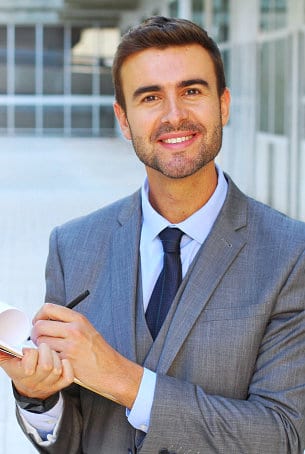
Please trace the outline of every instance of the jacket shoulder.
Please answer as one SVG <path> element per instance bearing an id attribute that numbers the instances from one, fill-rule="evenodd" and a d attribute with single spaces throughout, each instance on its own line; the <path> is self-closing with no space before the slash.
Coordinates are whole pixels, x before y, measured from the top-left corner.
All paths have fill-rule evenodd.
<path id="1" fill-rule="evenodd" d="M 96 231 L 98 231 L 99 235 L 111 231 L 126 220 L 136 212 L 140 212 L 140 191 L 138 190 L 133 194 L 118 200 L 108 205 L 86 215 L 72 219 L 54 228 L 52 234 L 56 231 L 56 233 L 60 238 L 73 237 L 81 235 L 88 236 L 92 235 Z"/>

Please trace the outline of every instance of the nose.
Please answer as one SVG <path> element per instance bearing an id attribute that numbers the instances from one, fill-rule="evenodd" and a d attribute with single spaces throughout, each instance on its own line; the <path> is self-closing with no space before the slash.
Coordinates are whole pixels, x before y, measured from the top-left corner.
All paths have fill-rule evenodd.
<path id="1" fill-rule="evenodd" d="M 178 127 L 182 120 L 184 120 L 188 117 L 188 113 L 187 110 L 183 104 L 182 100 L 175 96 L 174 96 L 167 99 L 166 100 L 164 104 L 164 109 L 162 115 L 162 122 L 171 124 L 173 126 Z"/>

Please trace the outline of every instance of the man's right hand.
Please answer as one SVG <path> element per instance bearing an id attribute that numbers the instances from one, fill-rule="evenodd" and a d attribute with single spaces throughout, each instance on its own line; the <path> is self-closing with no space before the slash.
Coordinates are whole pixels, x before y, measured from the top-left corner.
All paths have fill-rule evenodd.
<path id="1" fill-rule="evenodd" d="M 36 349 L 25 348 L 23 351 L 24 356 L 21 358 L 16 358 L 1 352 L 0 355 L 0 365 L 7 374 L 12 380 L 19 394 L 32 398 L 45 399 L 61 390 L 71 384 L 74 379 L 74 373 L 70 362 L 66 359 L 61 360 L 56 352 L 51 350 L 47 345 L 43 343 Z"/>

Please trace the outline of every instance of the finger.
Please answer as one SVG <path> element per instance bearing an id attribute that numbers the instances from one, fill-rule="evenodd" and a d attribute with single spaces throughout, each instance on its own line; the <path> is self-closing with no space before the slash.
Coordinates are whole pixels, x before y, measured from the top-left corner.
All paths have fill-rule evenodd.
<path id="1" fill-rule="evenodd" d="M 63 338 L 58 338 L 43 336 L 39 336 L 36 341 L 38 346 L 39 345 L 44 343 L 48 345 L 50 349 L 60 354 L 64 352 L 67 348 L 67 340 Z M 62 358 L 62 355 L 60 355 L 60 358 Z"/>
<path id="2" fill-rule="evenodd" d="M 23 351 L 23 357 L 21 363 L 24 370 L 24 372 L 26 376 L 30 376 L 34 375 L 35 372 L 37 367 L 39 354 L 37 349 L 32 349 L 24 348 Z"/>
<path id="3" fill-rule="evenodd" d="M 69 322 L 74 320 L 74 319 L 77 314 L 76 312 L 63 306 L 58 305 L 50 303 L 45 303 L 37 313 L 34 318 L 33 320 L 33 324 L 37 322 L 39 320 L 57 320 L 65 322 Z"/>
<path id="4" fill-rule="evenodd" d="M 4 355 L 7 357 L 2 357 L 0 364 L 1 368 L 6 372 L 8 376 L 12 378 L 18 371 L 19 373 L 21 363 L 21 359 L 10 355 Z"/>
<path id="5" fill-rule="evenodd" d="M 64 358 L 61 362 L 63 370 L 62 371 L 62 375 L 64 380 L 67 384 L 67 385 L 72 383 L 75 377 L 74 372 L 72 365 L 69 360 L 65 359 Z"/>
<path id="6" fill-rule="evenodd" d="M 53 359 L 53 373 L 57 376 L 61 376 L 63 372 L 63 368 L 62 363 L 60 359 L 58 354 L 54 351 L 52 351 Z"/>
<path id="7" fill-rule="evenodd" d="M 74 372 L 71 364 L 68 360 L 64 360 L 61 362 L 62 372 L 60 375 L 54 373 L 49 375 L 46 379 L 40 382 L 40 386 L 49 390 L 47 391 L 54 393 L 65 388 L 71 384 L 74 380 Z"/>
<path id="8" fill-rule="evenodd" d="M 11 359 L 12 357 L 12 355 L 8 354 L 10 353 L 7 353 L 0 351 L 0 366 L 2 362 L 3 363 Z"/>
<path id="9" fill-rule="evenodd" d="M 62 372 L 61 362 L 56 352 L 52 351 L 47 344 L 43 343 L 38 347 L 38 361 L 35 373 L 35 379 L 39 384 L 45 388 L 46 384 L 52 386 L 52 385 L 57 382 Z"/>
<path id="10" fill-rule="evenodd" d="M 45 343 L 41 343 L 38 347 L 39 354 L 38 361 L 38 366 L 39 372 L 46 376 L 50 374 L 53 370 L 54 366 L 54 358 L 53 353 L 49 346 Z"/>
<path id="11" fill-rule="evenodd" d="M 54 366 L 50 373 L 40 380 L 39 383 L 40 387 L 44 389 L 48 389 L 49 392 L 56 392 L 66 387 L 72 383 L 74 379 L 74 372 L 72 366 L 68 360 L 61 361 L 56 353 L 57 352 L 53 352 L 53 358 Z"/>
<path id="12" fill-rule="evenodd" d="M 31 337 L 34 342 L 37 343 L 39 338 L 43 337 L 50 338 L 64 338 L 66 335 L 66 328 L 67 322 L 60 322 L 52 320 L 38 320 L 34 325 L 31 332 Z"/>
<path id="13" fill-rule="evenodd" d="M 40 386 L 44 387 L 49 386 L 51 391 L 54 386 L 58 385 L 62 377 L 63 368 L 60 359 L 58 355 L 55 351 L 51 351 L 45 344 L 42 344 L 42 350 L 44 350 L 44 360 L 41 364 Z"/>

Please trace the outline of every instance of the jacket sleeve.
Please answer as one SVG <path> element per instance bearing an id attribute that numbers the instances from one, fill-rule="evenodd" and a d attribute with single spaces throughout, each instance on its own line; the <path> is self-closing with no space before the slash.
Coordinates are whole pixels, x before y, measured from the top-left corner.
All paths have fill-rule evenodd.
<path id="1" fill-rule="evenodd" d="M 76 385 L 72 385 L 61 392 L 64 399 L 64 409 L 60 425 L 58 431 L 58 435 L 55 442 L 47 446 L 39 445 L 29 433 L 28 435 L 18 411 L 17 414 L 17 420 L 21 428 L 25 434 L 34 445 L 37 451 L 44 454 L 57 454 L 60 452 L 66 452 L 70 454 L 82 454 L 81 446 L 82 418 L 79 402 L 79 387 Z M 57 304 L 64 304 L 66 299 L 65 294 L 65 288 L 63 276 L 63 272 L 57 246 L 57 231 L 55 228 L 50 237 L 50 250 L 47 262 L 46 271 L 46 294 L 45 301 Z"/>

